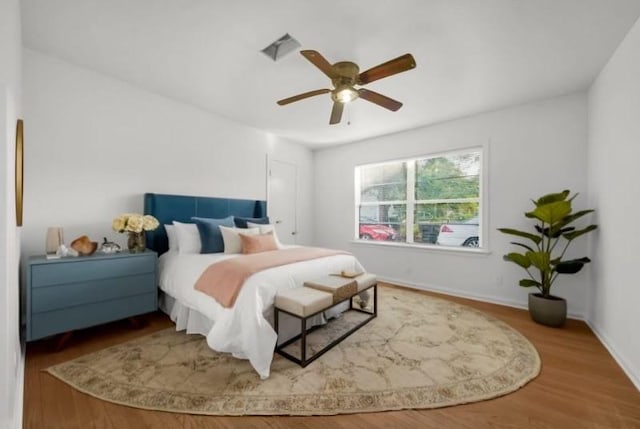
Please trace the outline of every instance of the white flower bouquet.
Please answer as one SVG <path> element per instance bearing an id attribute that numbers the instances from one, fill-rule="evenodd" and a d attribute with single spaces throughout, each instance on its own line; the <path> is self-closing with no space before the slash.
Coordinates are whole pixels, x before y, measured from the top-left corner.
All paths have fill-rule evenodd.
<path id="1" fill-rule="evenodd" d="M 157 229 L 159 225 L 158 219 L 150 215 L 144 215 L 132 213 L 124 213 L 114 219 L 112 225 L 113 230 L 120 233 L 127 232 L 141 233 L 143 231 L 151 231 Z"/>

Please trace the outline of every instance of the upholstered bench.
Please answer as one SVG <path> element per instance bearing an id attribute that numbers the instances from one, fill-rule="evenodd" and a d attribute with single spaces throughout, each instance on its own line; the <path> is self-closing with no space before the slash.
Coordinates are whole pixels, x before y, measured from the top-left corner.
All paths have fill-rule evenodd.
<path id="1" fill-rule="evenodd" d="M 306 318 L 325 310 L 333 305 L 333 298 L 331 294 L 314 289 L 305 287 L 283 290 L 277 294 L 275 300 L 275 307 L 281 310 L 301 318 Z"/>
<path id="2" fill-rule="evenodd" d="M 279 313 L 283 312 L 300 320 L 301 326 L 301 333 L 276 347 L 276 352 L 304 367 L 316 359 L 377 316 L 377 279 L 374 274 L 364 273 L 354 278 L 347 278 L 335 275 L 329 275 L 310 280 L 304 283 L 303 287 L 281 291 L 276 295 L 274 309 L 274 328 L 278 335 Z M 350 305 L 347 311 L 356 311 L 368 314 L 367 318 L 361 321 L 307 359 L 307 334 L 312 331 L 307 329 L 307 323 L 308 319 L 321 313 L 330 308 L 348 300 Z M 374 301 L 372 310 L 358 309 L 353 307 L 353 297 L 373 287 Z M 300 358 L 295 357 L 283 349 L 299 339 L 301 349 Z"/>

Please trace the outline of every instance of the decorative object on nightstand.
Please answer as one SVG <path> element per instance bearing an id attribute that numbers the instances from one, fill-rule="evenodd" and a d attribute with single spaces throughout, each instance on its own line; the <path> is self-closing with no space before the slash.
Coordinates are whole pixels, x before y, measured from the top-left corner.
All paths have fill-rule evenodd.
<path id="1" fill-rule="evenodd" d="M 79 252 L 78 252 L 74 249 L 70 247 L 68 247 L 63 244 L 61 244 L 56 253 L 56 258 L 63 257 L 76 257 L 80 256 Z M 47 256 L 48 259 L 55 259 L 54 257 L 50 257 L 48 254 Z"/>
<path id="2" fill-rule="evenodd" d="M 103 242 L 100 246 L 99 251 L 106 254 L 117 253 L 121 251 L 121 247 L 116 243 L 114 242 L 108 241 L 106 237 L 103 237 Z"/>
<path id="3" fill-rule="evenodd" d="M 78 252 L 82 256 L 88 256 L 92 254 L 96 251 L 97 247 L 97 242 L 92 242 L 88 236 L 84 235 L 77 238 L 71 242 L 71 248 Z"/>
<path id="4" fill-rule="evenodd" d="M 64 243 L 63 232 L 63 227 L 47 227 L 46 245 L 45 249 L 47 257 L 55 256 L 60 246 Z"/>
<path id="5" fill-rule="evenodd" d="M 105 254 L 98 252 L 90 256 L 79 258 L 65 258 L 49 260 L 42 256 L 31 257 L 28 262 L 26 275 L 27 287 L 26 313 L 27 341 L 32 341 L 49 336 L 143 314 L 157 310 L 157 254 L 151 250 L 143 253 L 126 253 Z"/>
<path id="6" fill-rule="evenodd" d="M 148 215 L 125 213 L 114 219 L 112 223 L 112 229 L 120 233 L 127 232 L 128 234 L 128 238 L 127 245 L 130 252 L 144 252 L 146 247 L 146 240 L 145 231 L 150 231 L 154 230 L 159 226 L 159 222 L 155 217 Z"/>

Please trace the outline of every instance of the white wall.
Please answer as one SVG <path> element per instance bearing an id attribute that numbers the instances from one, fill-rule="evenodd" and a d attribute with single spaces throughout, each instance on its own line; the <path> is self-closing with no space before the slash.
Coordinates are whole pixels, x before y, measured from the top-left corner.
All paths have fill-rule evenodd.
<path id="1" fill-rule="evenodd" d="M 516 266 L 502 261 L 502 255 L 510 251 L 509 238 L 495 230 L 499 227 L 532 228 L 522 214 L 531 208 L 530 199 L 546 193 L 568 189 L 582 193 L 577 201 L 576 208 L 585 208 L 587 203 L 585 170 L 587 137 L 586 94 L 578 93 L 443 123 L 432 126 L 315 152 L 316 240 L 319 245 L 350 250 L 360 258 L 366 268 L 383 278 L 403 284 L 514 305 L 526 305 L 527 294 L 535 290 L 520 288 L 517 284 L 524 273 Z M 486 144 L 488 160 L 488 239 L 490 254 L 485 255 L 416 249 L 382 247 L 369 244 L 353 244 L 354 218 L 354 165 L 422 155 L 446 150 Z M 585 311 L 587 289 L 589 280 L 587 271 L 574 276 L 560 277 L 554 285 L 553 293 L 567 298 L 570 314 L 582 316 Z M 586 241 L 578 239 L 570 253 L 583 257 L 587 249 Z"/>
<path id="2" fill-rule="evenodd" d="M 253 199 L 266 199 L 266 157 L 297 163 L 299 175 L 298 197 L 299 243 L 310 243 L 312 238 L 311 196 L 312 186 L 312 151 L 299 145 L 282 140 L 271 135 L 227 120 L 199 109 L 140 89 L 123 82 L 30 50 L 24 50 L 25 93 L 24 97 L 25 115 L 28 122 L 25 161 L 25 224 L 23 236 L 24 254 L 40 254 L 44 252 L 46 230 L 47 226 L 62 226 L 67 244 L 83 233 L 100 242 L 103 236 L 124 243 L 124 236 L 110 230 L 112 218 L 123 212 L 142 212 L 143 206 L 142 193 L 151 192 Z"/>
<path id="3" fill-rule="evenodd" d="M 22 397 L 24 358 L 19 337 L 19 280 L 20 231 L 15 225 L 15 195 L 14 164 L 16 119 L 21 116 L 21 42 L 20 9 L 18 0 L 0 1 L 0 428 L 21 428 L 22 416 Z"/>
<path id="4" fill-rule="evenodd" d="M 640 211 L 640 201 L 638 187 L 640 176 L 638 165 L 640 156 L 640 20 L 630 31 L 592 86 L 589 92 L 589 143 L 588 162 L 590 202 L 597 210 L 597 219 L 600 227 L 591 244 L 596 262 L 592 268 L 592 286 L 589 296 L 588 320 L 592 327 L 635 383 L 640 390 L 640 311 L 640 288 L 638 284 L 638 250 L 635 237 L 640 236 L 640 223 L 635 221 Z"/>

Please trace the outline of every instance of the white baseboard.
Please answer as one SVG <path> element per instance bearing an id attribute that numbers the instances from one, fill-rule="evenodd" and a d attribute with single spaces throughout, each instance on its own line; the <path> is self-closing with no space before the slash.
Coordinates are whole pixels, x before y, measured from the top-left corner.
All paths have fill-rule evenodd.
<path id="1" fill-rule="evenodd" d="M 402 280 L 385 277 L 378 277 L 379 280 L 389 283 L 416 289 L 440 293 L 453 296 L 484 302 L 522 309 L 528 309 L 528 305 L 522 302 L 491 295 L 477 294 L 467 292 L 456 289 L 434 285 L 429 285 L 419 284 Z M 568 318 L 585 321 L 585 319 L 583 314 L 568 313 Z"/>
<path id="2" fill-rule="evenodd" d="M 635 374 L 632 367 L 627 359 L 620 354 L 613 345 L 611 340 L 592 323 L 588 320 L 585 320 L 587 324 L 599 340 L 605 347 L 632 382 L 636 388 L 640 391 L 640 374 Z"/>

